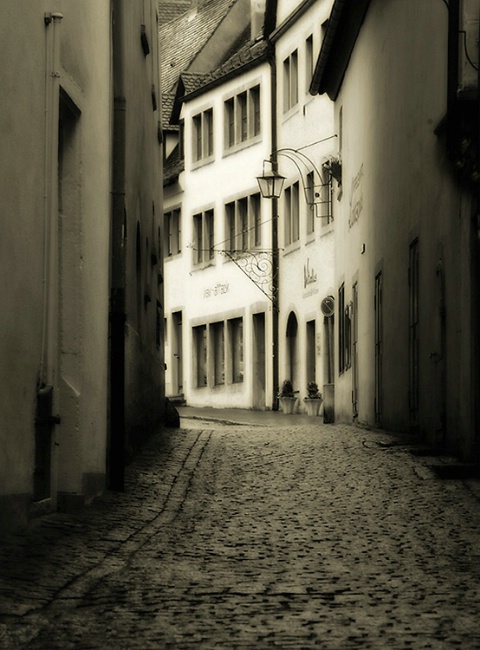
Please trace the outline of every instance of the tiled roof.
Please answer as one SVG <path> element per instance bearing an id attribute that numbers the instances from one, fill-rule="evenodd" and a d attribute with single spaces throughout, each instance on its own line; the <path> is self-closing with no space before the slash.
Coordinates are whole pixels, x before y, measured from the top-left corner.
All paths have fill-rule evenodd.
<path id="1" fill-rule="evenodd" d="M 162 129 L 170 128 L 169 123 L 170 116 L 172 112 L 174 104 L 175 97 L 175 93 L 162 93 Z"/>
<path id="2" fill-rule="evenodd" d="M 158 0 L 159 25 L 163 25 L 174 20 L 184 13 L 185 13 L 190 9 L 191 0 Z"/>
<path id="3" fill-rule="evenodd" d="M 244 46 L 227 60 L 220 66 L 211 72 L 203 75 L 189 73 L 180 75 L 183 85 L 184 97 L 193 96 L 203 89 L 222 81 L 233 74 L 262 60 L 266 55 L 268 51 L 268 43 L 262 40 L 254 43 L 251 42 Z"/>
<path id="4" fill-rule="evenodd" d="M 158 0 L 159 25 L 163 25 L 176 19 L 183 14 L 185 14 L 189 9 L 191 4 L 191 0 Z"/>
<path id="5" fill-rule="evenodd" d="M 160 26 L 159 32 L 162 67 L 162 80 L 164 92 L 171 92 L 176 84 L 181 73 L 187 70 L 189 66 L 211 37 L 220 23 L 237 0 L 199 0 L 196 14 L 192 17 L 189 10 L 173 20 Z"/>
<path id="6" fill-rule="evenodd" d="M 173 184 L 178 178 L 179 174 L 183 171 L 184 167 L 184 161 L 179 159 L 179 150 L 177 146 L 173 151 L 166 162 L 164 163 L 163 176 L 163 184 L 164 186 Z"/>

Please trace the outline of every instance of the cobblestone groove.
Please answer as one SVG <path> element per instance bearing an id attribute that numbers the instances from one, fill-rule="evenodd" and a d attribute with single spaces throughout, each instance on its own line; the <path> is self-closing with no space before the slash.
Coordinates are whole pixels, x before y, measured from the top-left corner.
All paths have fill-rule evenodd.
<path id="1" fill-rule="evenodd" d="M 0 648 L 108 650 L 182 648 L 228 649 L 232 648 L 419 649 L 480 649 L 480 507 L 477 484 L 439 480 L 429 469 L 425 459 L 412 456 L 392 435 L 336 425 L 304 425 L 290 428 L 216 425 L 210 431 L 203 428 L 156 435 L 129 471 L 126 494 L 108 494 L 77 515 L 53 515 L 35 523 L 28 530 L 0 546 L 1 573 L 0 604 Z"/>

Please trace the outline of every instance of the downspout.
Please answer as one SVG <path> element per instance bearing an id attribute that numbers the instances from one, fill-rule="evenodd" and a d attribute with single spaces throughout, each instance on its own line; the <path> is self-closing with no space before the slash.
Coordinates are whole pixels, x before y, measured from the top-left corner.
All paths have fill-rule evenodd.
<path id="1" fill-rule="evenodd" d="M 45 13 L 44 20 L 47 31 L 50 26 L 51 39 L 46 32 L 45 69 L 45 142 L 44 165 L 44 257 L 42 336 L 39 376 L 39 386 L 48 384 L 52 385 L 56 384 L 58 326 L 57 321 L 58 305 L 58 142 L 59 106 L 60 24 L 64 16 L 60 13 Z"/>
<path id="2" fill-rule="evenodd" d="M 272 291 L 273 295 L 272 310 L 272 411 L 278 411 L 279 405 L 278 401 L 279 385 L 279 314 L 280 304 L 279 300 L 280 278 L 279 260 L 278 237 L 278 199 L 273 197 L 272 202 L 271 222 L 272 226 Z M 278 168 L 277 145 L 277 88 L 275 46 L 270 42 L 270 50 L 268 59 L 270 67 L 271 83 L 271 153 L 272 171 L 277 172 Z"/>
<path id="3" fill-rule="evenodd" d="M 113 65 L 113 108 L 112 179 L 111 252 L 110 311 L 109 315 L 110 327 L 110 393 L 109 478 L 111 490 L 124 491 L 125 465 L 125 328 L 126 316 L 125 283 L 125 244 L 126 230 L 125 181 L 126 119 L 126 103 L 124 87 L 125 77 L 125 57 L 123 39 L 123 23 L 122 0 L 113 0 L 112 33 Z"/>
<path id="4" fill-rule="evenodd" d="M 457 93 L 459 81 L 459 40 L 460 18 L 459 13 L 460 9 L 459 0 L 449 0 L 448 9 L 448 24 L 447 85 L 447 152 L 450 157 L 455 155 L 458 126 L 458 104 Z"/>

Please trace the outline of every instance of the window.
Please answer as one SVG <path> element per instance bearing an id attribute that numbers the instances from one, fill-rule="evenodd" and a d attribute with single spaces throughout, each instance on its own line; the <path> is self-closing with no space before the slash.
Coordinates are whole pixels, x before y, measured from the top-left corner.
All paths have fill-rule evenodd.
<path id="1" fill-rule="evenodd" d="M 333 221 L 332 198 L 333 189 L 331 173 L 326 165 L 322 165 L 321 171 L 322 177 L 322 184 L 320 189 L 321 203 L 321 207 L 320 214 L 322 218 L 322 225 L 324 226 L 329 224 Z"/>
<path id="2" fill-rule="evenodd" d="M 236 383 L 243 382 L 243 318 L 236 318 L 228 321 L 229 341 L 231 364 L 231 379 L 232 383 Z"/>
<path id="3" fill-rule="evenodd" d="M 298 102 L 298 53 L 296 49 L 291 55 L 284 60 L 283 67 L 283 110 L 286 112 L 295 106 Z"/>
<path id="4" fill-rule="evenodd" d="M 179 160 L 182 161 L 184 160 L 184 120 L 180 120 L 179 125 L 179 135 L 178 146 Z"/>
<path id="5" fill-rule="evenodd" d="M 375 399 L 374 403 L 375 407 L 375 420 L 376 424 L 380 425 L 382 420 L 383 402 L 383 276 L 381 271 L 375 276 L 375 297 L 374 301 L 375 315 Z"/>
<path id="6" fill-rule="evenodd" d="M 312 234 L 315 229 L 315 185 L 314 172 L 307 173 L 306 182 L 306 194 L 307 202 L 306 225 L 306 230 L 307 234 Z"/>
<path id="7" fill-rule="evenodd" d="M 311 321 L 307 321 L 306 326 L 306 383 L 312 382 L 316 382 L 316 324 L 315 319 Z"/>
<path id="8" fill-rule="evenodd" d="M 214 381 L 215 385 L 223 385 L 225 382 L 225 371 L 224 328 L 224 323 L 222 322 L 212 323 L 212 341 L 214 364 Z"/>
<path id="9" fill-rule="evenodd" d="M 214 258 L 214 211 L 211 209 L 201 213 L 196 214 L 193 216 L 194 256 L 194 264 L 199 265 L 205 262 L 208 262 Z"/>
<path id="10" fill-rule="evenodd" d="M 313 35 L 311 35 L 306 39 L 305 46 L 305 64 L 306 86 L 306 91 L 308 92 L 312 79 L 314 70 L 313 61 L 314 63 L 313 52 Z"/>
<path id="11" fill-rule="evenodd" d="M 167 252 L 166 250 L 167 257 L 178 254 L 181 250 L 181 212 L 180 207 L 171 211 L 165 213 L 166 243 Z"/>
<path id="12" fill-rule="evenodd" d="M 203 214 L 198 214 L 193 216 L 194 226 L 194 253 L 195 255 L 194 260 L 195 264 L 201 264 L 203 261 L 204 247 L 203 224 Z"/>
<path id="13" fill-rule="evenodd" d="M 196 387 L 203 387 L 207 385 L 207 348 L 206 329 L 206 325 L 202 325 L 193 328 L 192 332 L 193 336 L 194 356 L 194 375 L 196 378 Z"/>
<path id="14" fill-rule="evenodd" d="M 261 222 L 260 199 L 260 194 L 256 193 L 250 197 L 250 207 L 251 221 L 253 221 L 254 235 L 254 243 L 255 247 L 260 247 L 262 242 Z"/>
<path id="15" fill-rule="evenodd" d="M 358 355 L 358 282 L 355 282 L 352 288 L 353 303 L 352 308 L 352 374 L 353 372 L 352 381 L 352 408 L 354 417 L 358 417 L 358 404 L 359 382 Z"/>
<path id="16" fill-rule="evenodd" d="M 225 148 L 228 149 L 240 144 L 244 143 L 260 134 L 261 127 L 260 104 L 260 86 L 258 85 L 233 97 L 228 99 L 224 103 L 225 125 Z"/>
<path id="17" fill-rule="evenodd" d="M 244 197 L 226 204 L 225 208 L 226 220 L 226 235 L 227 245 L 230 252 L 238 250 L 245 251 L 251 248 L 261 246 L 262 239 L 261 232 L 260 195 L 257 193 L 248 197 Z"/>
<path id="18" fill-rule="evenodd" d="M 196 162 L 211 157 L 213 154 L 213 109 L 209 109 L 194 116 L 192 120 L 193 126 L 193 161 Z"/>
<path id="19" fill-rule="evenodd" d="M 260 86 L 256 86 L 249 91 L 249 105 L 250 127 L 252 138 L 260 134 L 261 121 L 260 108 Z"/>
<path id="20" fill-rule="evenodd" d="M 284 196 L 285 218 L 285 245 L 289 245 L 299 240 L 299 183 L 297 182 L 285 189 Z"/>
<path id="21" fill-rule="evenodd" d="M 345 323 L 344 319 L 345 299 L 345 295 L 344 284 L 342 284 L 338 291 L 338 340 L 339 370 L 339 374 L 343 373 L 345 369 Z"/>

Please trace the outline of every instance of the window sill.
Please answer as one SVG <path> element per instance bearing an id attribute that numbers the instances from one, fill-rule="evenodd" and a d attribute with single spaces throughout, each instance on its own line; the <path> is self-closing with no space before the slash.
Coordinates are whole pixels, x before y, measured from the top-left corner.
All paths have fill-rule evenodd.
<path id="1" fill-rule="evenodd" d="M 196 161 L 192 161 L 191 167 L 191 171 L 193 171 L 197 169 L 205 166 L 214 162 L 215 160 L 215 156 L 213 155 L 206 158 L 202 158 L 202 159 Z"/>
<path id="2" fill-rule="evenodd" d="M 213 260 L 207 260 L 209 261 L 193 264 L 192 268 L 192 272 L 201 271 L 206 270 L 204 269 L 210 268 L 215 266 L 215 261 Z"/>
<path id="3" fill-rule="evenodd" d="M 286 246 L 283 252 L 283 256 L 285 257 L 293 253 L 301 248 L 300 240 L 298 240 L 293 243 Z"/>
<path id="4" fill-rule="evenodd" d="M 223 156 L 224 157 L 231 155 L 248 148 L 263 141 L 261 134 L 253 137 L 224 149 Z"/>
<path id="5" fill-rule="evenodd" d="M 297 101 L 297 104 L 296 104 L 287 110 L 283 112 L 282 118 L 282 122 L 286 122 L 291 118 L 300 112 L 300 105 Z"/>

